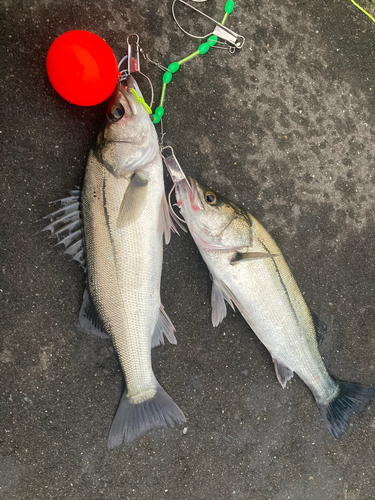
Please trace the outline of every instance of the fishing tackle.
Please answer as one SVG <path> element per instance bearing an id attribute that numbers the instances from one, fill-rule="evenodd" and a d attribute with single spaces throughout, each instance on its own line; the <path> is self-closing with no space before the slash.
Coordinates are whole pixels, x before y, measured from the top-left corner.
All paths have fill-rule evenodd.
<path id="1" fill-rule="evenodd" d="M 369 13 L 359 5 L 353 0 L 350 1 L 360 10 L 366 15 L 375 23 L 375 18 Z"/>
<path id="2" fill-rule="evenodd" d="M 118 67 L 120 74 L 120 82 L 124 81 L 131 74 L 138 74 L 145 78 L 148 82 L 151 92 L 151 101 L 149 106 L 144 102 L 143 98 L 139 97 L 135 90 L 131 89 L 132 93 L 137 97 L 138 102 L 142 102 L 145 106 L 150 115 L 152 113 L 151 109 L 153 104 L 154 98 L 154 92 L 152 83 L 149 77 L 142 72 L 140 68 L 140 57 L 141 49 L 139 43 L 139 36 L 136 34 L 132 34 L 127 37 L 127 55 L 124 56 L 119 63 Z M 120 70 L 121 65 L 127 60 L 127 69 Z"/>
<path id="3" fill-rule="evenodd" d="M 179 28 L 186 34 L 194 38 L 202 39 L 208 36 L 207 41 L 201 44 L 195 52 L 178 61 L 172 62 L 168 67 L 163 76 L 163 83 L 159 106 L 154 110 L 153 124 L 159 123 L 164 113 L 164 109 L 163 105 L 165 100 L 166 86 L 171 82 L 174 73 L 179 70 L 181 65 L 197 56 L 202 55 L 208 52 L 210 48 L 216 46 L 219 42 L 218 38 L 222 38 L 229 47 L 229 52 L 234 53 L 236 49 L 240 49 L 244 46 L 245 38 L 241 35 L 237 34 L 224 25 L 229 14 L 232 13 L 234 6 L 233 0 L 227 0 L 224 8 L 225 14 L 221 23 L 215 20 L 195 7 L 189 4 L 184 0 L 174 0 L 172 6 L 172 15 Z M 192 9 L 215 24 L 215 29 L 207 35 L 199 36 L 190 34 L 182 28 L 176 17 L 175 10 L 175 5 L 177 1 Z M 207 0 L 192 0 L 200 2 Z"/>
<path id="4" fill-rule="evenodd" d="M 186 34 L 194 38 L 202 39 L 208 37 L 206 42 L 202 43 L 196 51 L 180 60 L 171 63 L 167 68 L 157 62 L 151 60 L 139 45 L 139 36 L 136 34 L 129 35 L 127 39 L 128 48 L 127 53 L 121 60 L 118 67 L 120 74 L 120 81 L 126 80 L 128 74 L 139 74 L 148 80 L 151 91 L 151 102 L 147 109 L 148 113 L 153 104 L 154 92 L 151 80 L 140 70 L 140 54 L 142 54 L 145 60 L 155 65 L 164 71 L 163 78 L 163 82 L 160 101 L 154 112 L 153 119 L 154 124 L 160 123 L 164 113 L 164 103 L 167 85 L 171 82 L 174 73 L 179 70 L 181 65 L 200 55 L 207 53 L 210 48 L 216 46 L 219 48 L 217 44 L 226 44 L 230 52 L 234 53 L 236 49 L 240 49 L 244 46 L 245 38 L 241 35 L 239 35 L 224 25 L 229 14 L 233 11 L 234 5 L 233 0 L 228 0 L 225 5 L 225 14 L 221 23 L 212 18 L 195 7 L 189 4 L 184 0 L 174 0 L 172 6 L 172 15 L 178 27 Z M 175 5 L 177 1 L 192 9 L 215 24 L 214 30 L 206 35 L 199 36 L 191 34 L 184 29 L 176 18 Z M 127 69 L 120 70 L 121 66 L 127 60 Z M 192 0 L 196 2 L 202 2 L 207 0 Z M 218 40 L 221 38 L 224 42 Z"/>
<path id="5" fill-rule="evenodd" d="M 161 155 L 169 172 L 173 182 L 175 184 L 181 180 L 185 180 L 190 187 L 190 184 L 185 175 L 177 159 L 171 146 L 164 146 L 161 151 Z M 167 157 L 163 152 L 168 149 L 172 152 Z"/>
<path id="6" fill-rule="evenodd" d="M 187 185 L 191 188 L 191 186 L 182 169 L 177 159 L 171 146 L 166 146 L 162 148 L 160 152 L 166 166 L 173 182 L 173 185 L 168 195 L 168 204 L 170 209 L 170 213 L 173 218 L 180 228 L 185 232 L 187 232 L 184 226 L 183 226 L 177 221 L 180 221 L 185 224 L 186 224 L 185 220 L 180 217 L 175 212 L 171 200 L 171 196 L 175 188 L 177 183 L 183 180 L 186 181 Z M 162 153 L 170 149 L 170 153 L 168 156 Z"/>
<path id="7" fill-rule="evenodd" d="M 184 0 L 174 0 L 172 6 L 172 15 L 176 23 L 180 29 L 182 31 L 190 37 L 198 39 L 203 39 L 213 35 L 223 39 L 229 46 L 229 51 L 234 54 L 235 48 L 240 49 L 244 46 L 245 39 L 243 36 L 236 33 L 224 25 L 228 15 L 233 11 L 234 5 L 233 0 L 228 1 L 225 6 L 225 14 L 223 19 L 221 22 L 217 21 Z M 188 7 L 202 16 L 209 20 L 216 25 L 213 31 L 203 36 L 194 35 L 185 30 L 178 21 L 176 16 L 175 9 L 176 1 Z M 202 3 L 207 0 L 192 0 L 193 2 Z"/>

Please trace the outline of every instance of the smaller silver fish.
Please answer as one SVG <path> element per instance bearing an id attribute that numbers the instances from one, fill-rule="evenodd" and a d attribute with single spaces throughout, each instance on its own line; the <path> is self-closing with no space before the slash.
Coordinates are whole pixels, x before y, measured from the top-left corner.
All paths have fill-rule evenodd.
<path id="1" fill-rule="evenodd" d="M 328 373 L 318 350 L 317 335 L 321 326 L 317 329 L 309 309 L 280 250 L 272 238 L 259 222 L 245 210 L 189 177 L 189 182 L 182 180 L 176 184 L 176 196 L 178 205 L 213 279 L 212 296 L 212 322 L 215 327 L 226 317 L 226 302 L 237 307 L 254 332 L 270 352 L 275 366 L 277 377 L 283 388 L 295 372 L 308 385 L 314 396 L 322 416 L 332 436 L 338 438 L 348 429 L 350 417 L 355 413 L 359 413 L 375 394 L 375 389 L 357 384 L 347 383 L 333 380 Z"/>

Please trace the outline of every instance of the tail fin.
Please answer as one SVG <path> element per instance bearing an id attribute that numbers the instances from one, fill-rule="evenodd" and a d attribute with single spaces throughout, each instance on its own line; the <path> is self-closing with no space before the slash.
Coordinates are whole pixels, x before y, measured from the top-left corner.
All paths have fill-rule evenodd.
<path id="1" fill-rule="evenodd" d="M 138 404 L 132 404 L 124 391 L 111 427 L 108 440 L 108 448 L 113 449 L 119 447 L 123 442 L 127 444 L 141 436 L 149 430 L 155 428 L 162 428 L 173 427 L 177 424 L 185 423 L 186 419 L 184 415 L 178 406 L 158 383 L 156 395 L 153 398 Z"/>
<path id="2" fill-rule="evenodd" d="M 335 439 L 340 438 L 347 430 L 349 426 L 349 420 L 351 416 L 357 413 L 360 413 L 375 395 L 375 389 L 358 384 L 338 382 L 340 391 L 337 397 L 328 405 L 322 405 L 317 403 L 321 414 L 329 431 Z"/>

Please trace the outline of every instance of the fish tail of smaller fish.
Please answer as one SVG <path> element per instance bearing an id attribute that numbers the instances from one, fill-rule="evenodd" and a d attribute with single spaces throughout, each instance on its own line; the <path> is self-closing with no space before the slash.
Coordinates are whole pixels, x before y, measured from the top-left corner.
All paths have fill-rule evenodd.
<path id="1" fill-rule="evenodd" d="M 375 395 L 375 389 L 358 384 L 352 383 L 348 383 L 339 381 L 338 384 L 339 388 L 339 392 L 335 399 L 327 405 L 320 404 L 317 399 L 317 404 L 324 421 L 331 435 L 336 439 L 340 438 L 347 430 L 349 426 L 349 420 L 352 415 L 362 412 L 366 406 Z"/>
<path id="2" fill-rule="evenodd" d="M 128 444 L 141 436 L 146 432 L 154 428 L 162 428 L 173 427 L 177 424 L 181 424 L 186 422 L 186 418 L 178 406 L 173 400 L 159 384 L 157 384 L 157 390 L 154 397 L 138 404 L 131 404 L 125 390 L 124 391 L 111 427 L 108 440 L 108 449 L 113 449 L 118 447 L 123 443 Z"/>

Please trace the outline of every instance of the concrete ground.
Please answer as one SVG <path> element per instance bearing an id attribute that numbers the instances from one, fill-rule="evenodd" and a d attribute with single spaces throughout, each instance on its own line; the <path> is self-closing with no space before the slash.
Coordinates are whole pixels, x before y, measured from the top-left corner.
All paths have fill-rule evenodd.
<path id="1" fill-rule="evenodd" d="M 106 440 L 124 383 L 111 342 L 89 337 L 78 328 L 78 315 L 85 282 L 82 272 L 41 230 L 45 223 L 40 219 L 55 208 L 49 202 L 65 196 L 66 190 L 82 184 L 87 156 L 104 115 L 105 104 L 85 109 L 68 103 L 57 95 L 46 78 L 45 59 L 50 44 L 59 34 L 72 29 L 91 30 L 104 38 L 119 57 L 125 53 L 127 34 L 139 33 L 141 45 L 151 58 L 166 65 L 196 50 L 198 43 L 177 30 L 170 13 L 171 2 L 118 0 L 2 1 L 1 92 L 3 116 L 1 129 L 2 209 L 2 296 L 0 498 L 5 499 L 269 500 L 371 500 L 375 494 L 375 402 L 353 419 L 346 435 L 336 442 L 327 431 L 309 389 L 296 376 L 283 391 L 276 379 L 271 359 L 238 312 L 230 314 L 216 330 L 210 323 L 210 277 L 189 234 L 174 237 L 165 251 L 162 288 L 163 303 L 177 330 L 178 346 L 166 345 L 153 350 L 153 366 L 158 379 L 189 418 L 185 427 L 152 431 L 130 446 L 108 452 Z M 374 212 L 375 196 L 374 109 L 375 105 L 374 24 L 349 1 L 238 0 L 227 24 L 247 38 L 244 48 L 234 55 L 215 49 L 185 65 L 167 88 L 164 143 L 172 145 L 186 172 L 248 208 L 271 233 L 289 261 L 308 303 L 329 326 L 321 351 L 328 369 L 336 378 L 375 386 L 375 235 Z M 218 19 L 222 17 L 224 1 L 209 1 L 201 7 Z M 162 72 L 145 62 L 143 69 L 153 79 L 158 99 Z"/>

